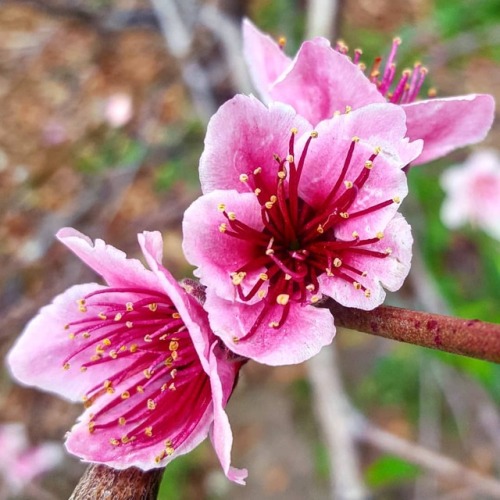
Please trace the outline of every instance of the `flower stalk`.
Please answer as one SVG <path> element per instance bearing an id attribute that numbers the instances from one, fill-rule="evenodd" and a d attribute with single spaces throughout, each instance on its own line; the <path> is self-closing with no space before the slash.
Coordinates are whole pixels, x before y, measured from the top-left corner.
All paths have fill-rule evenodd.
<path id="1" fill-rule="evenodd" d="M 411 344 L 475 358 L 500 364 L 500 325 L 476 320 L 471 320 L 388 306 L 381 306 L 371 311 L 366 311 L 343 307 L 332 301 L 328 301 L 326 306 L 334 315 L 336 326 L 343 327 L 378 336 Z"/>
<path id="2" fill-rule="evenodd" d="M 112 498 L 115 500 L 129 500 L 133 499 L 144 500 L 156 500 L 164 468 L 154 469 L 146 472 L 134 467 L 123 470 L 116 470 L 107 466 L 98 464 L 92 464 L 87 469 L 77 485 L 69 500 L 84 500 L 90 498 L 97 500 L 101 500 Z"/>

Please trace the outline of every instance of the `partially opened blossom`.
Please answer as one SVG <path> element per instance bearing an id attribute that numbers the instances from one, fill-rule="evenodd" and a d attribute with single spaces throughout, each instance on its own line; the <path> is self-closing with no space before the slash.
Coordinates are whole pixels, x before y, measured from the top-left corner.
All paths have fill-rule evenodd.
<path id="1" fill-rule="evenodd" d="M 17 494 L 25 487 L 37 477 L 45 473 L 58 466 L 61 462 L 63 458 L 63 451 L 61 446 L 55 443 L 46 442 L 36 445 L 31 445 L 28 440 L 25 427 L 19 423 L 9 423 L 0 425 L 0 483 L 6 486 L 10 493 Z"/>
<path id="2" fill-rule="evenodd" d="M 468 223 L 483 230 L 493 238 L 500 240 L 500 154 L 494 150 L 487 149 L 475 151 L 462 165 L 455 165 L 446 170 L 441 177 L 441 184 L 446 194 L 441 210 L 441 217 L 444 224 L 451 229 L 455 229 Z"/>
<path id="3" fill-rule="evenodd" d="M 190 451 L 211 433 L 212 441 L 227 477 L 237 482 L 243 482 L 247 472 L 231 468 L 229 463 L 232 437 L 227 417 L 223 409 L 233 389 L 240 365 L 230 361 L 208 326 L 206 314 L 196 299 L 180 286 L 162 266 L 162 239 L 158 232 L 139 233 L 139 241 L 145 258 L 151 270 L 146 269 L 140 261 L 127 258 L 124 253 L 100 240 L 92 241 L 75 230 L 68 228 L 59 231 L 58 238 L 106 281 L 107 285 L 89 283 L 73 286 L 57 297 L 30 322 L 7 357 L 13 375 L 24 383 L 54 392 L 73 401 L 84 400 L 86 410 L 66 438 L 66 448 L 86 461 L 102 463 L 118 469 L 135 466 L 145 470 L 164 466 L 176 457 Z"/>
<path id="4" fill-rule="evenodd" d="M 243 22 L 244 55 L 255 85 L 265 102 L 280 101 L 291 105 L 314 125 L 321 121 L 332 117 L 335 112 L 343 112 L 347 109 L 357 109 L 367 104 L 387 101 L 401 105 L 406 114 L 407 134 L 411 140 L 424 139 L 424 151 L 412 164 L 417 165 L 439 158 L 454 149 L 482 140 L 492 125 L 494 113 L 494 100 L 490 95 L 472 94 L 448 98 L 436 98 L 420 100 L 419 96 L 427 71 L 419 62 L 411 70 L 406 69 L 397 77 L 396 57 L 400 39 L 395 39 L 389 56 L 384 66 L 379 57 L 366 75 L 360 62 L 361 50 L 356 50 L 352 59 L 346 56 L 346 47 L 340 44 L 333 48 L 327 39 L 319 37 L 304 42 L 293 60 L 283 53 L 283 44 L 276 43 L 272 38 L 259 31 L 248 19 Z"/>
<path id="5" fill-rule="evenodd" d="M 209 123 L 204 150 L 200 163 L 200 177 L 204 194 L 187 209 L 183 223 L 185 256 L 197 267 L 195 274 L 207 288 L 206 307 L 212 328 L 235 353 L 272 365 L 302 362 L 332 340 L 335 331 L 331 312 L 314 306 L 324 294 L 346 306 L 370 310 L 383 302 L 386 290 L 396 290 L 401 286 L 410 266 L 412 240 L 409 226 L 397 210 L 407 191 L 406 176 L 401 169 L 421 153 L 421 141 L 410 143 L 406 137 L 405 114 L 398 106 L 383 103 L 369 106 L 319 123 L 315 129 L 288 105 L 275 103 L 268 108 L 253 97 L 237 96 L 222 106 Z"/>

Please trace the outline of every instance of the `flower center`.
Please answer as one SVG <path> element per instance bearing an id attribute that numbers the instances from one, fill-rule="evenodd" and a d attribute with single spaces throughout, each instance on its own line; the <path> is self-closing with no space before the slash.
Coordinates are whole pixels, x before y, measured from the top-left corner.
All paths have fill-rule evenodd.
<path id="1" fill-rule="evenodd" d="M 393 41 L 390 53 L 383 70 L 381 69 L 383 60 L 382 57 L 376 57 L 367 75 L 372 83 L 376 85 L 380 93 L 386 98 L 388 102 L 399 104 L 407 104 L 415 101 L 418 97 L 428 72 L 427 68 L 423 66 L 419 61 L 415 63 L 413 69 L 404 69 L 398 79 L 396 75 L 397 68 L 396 59 L 398 49 L 402 42 L 400 38 L 396 37 Z M 365 64 L 361 62 L 362 50 L 355 48 L 352 62 L 357 65 L 366 73 L 367 68 Z M 348 58 L 348 46 L 341 41 L 338 41 L 334 49 Z M 432 87 L 428 92 L 428 97 L 434 97 L 437 91 Z"/>
<path id="2" fill-rule="evenodd" d="M 173 452 L 182 443 L 199 421 L 209 403 L 208 377 L 204 372 L 187 330 L 178 312 L 169 298 L 159 292 L 137 288 L 110 288 L 106 287 L 93 292 L 78 301 L 78 307 L 84 318 L 65 325 L 65 329 L 70 330 L 69 338 L 76 343 L 71 354 L 62 365 L 67 371 L 76 363 L 82 372 L 93 370 L 96 378 L 104 381 L 90 389 L 83 399 L 86 407 L 90 407 L 99 400 L 98 409 L 88 422 L 89 433 L 105 432 L 106 436 L 120 425 L 124 431 L 122 436 L 110 436 L 109 441 L 112 446 L 137 445 L 152 437 L 156 426 L 167 427 L 171 437 L 165 441 L 165 446 L 155 458 L 158 463 Z"/>
<path id="3" fill-rule="evenodd" d="M 314 130 L 307 140 L 299 159 L 295 158 L 295 136 L 298 130 L 293 129 L 290 137 L 288 154 L 285 159 L 275 155 L 276 173 L 275 182 L 270 182 L 263 177 L 261 167 L 240 175 L 240 180 L 254 192 L 259 203 L 263 227 L 259 229 L 248 226 L 222 204 L 219 209 L 227 220 L 219 226 L 219 230 L 229 236 L 247 241 L 254 247 L 253 258 L 230 274 L 240 301 L 249 301 L 256 296 L 262 300 L 265 305 L 257 322 L 259 324 L 276 304 L 282 307 L 281 315 L 269 323 L 270 327 L 279 328 L 286 320 L 292 303 L 311 304 L 320 300 L 320 276 L 336 278 L 350 283 L 368 297 L 371 291 L 362 284 L 366 272 L 355 264 L 355 256 L 366 255 L 376 258 L 386 258 L 390 250 L 372 249 L 384 237 L 381 232 L 363 240 L 355 230 L 349 240 L 338 237 L 338 229 L 345 223 L 399 202 L 399 198 L 391 198 L 362 209 L 354 210 L 353 205 L 359 193 L 369 178 L 380 148 L 376 149 L 357 170 L 351 165 L 358 137 L 352 139 L 339 176 L 326 196 L 313 206 L 300 196 L 300 185 L 307 154 L 312 140 L 318 136 Z M 356 176 L 351 180 L 346 177 L 354 172 Z"/>

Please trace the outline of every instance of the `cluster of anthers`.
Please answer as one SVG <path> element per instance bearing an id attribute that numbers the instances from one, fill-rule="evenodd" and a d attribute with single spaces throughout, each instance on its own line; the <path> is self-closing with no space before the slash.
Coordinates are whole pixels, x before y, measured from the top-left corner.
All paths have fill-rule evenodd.
<path id="1" fill-rule="evenodd" d="M 79 300 L 77 305 L 84 318 L 65 325 L 71 340 L 80 344 L 63 363 L 63 368 L 69 370 L 75 363 L 83 373 L 98 366 L 109 372 L 109 377 L 94 387 L 82 398 L 87 409 L 107 394 L 108 400 L 97 404 L 98 408 L 95 414 L 90 414 L 88 429 L 90 433 L 123 428 L 125 432 L 119 437 L 109 437 L 109 443 L 113 446 L 128 445 L 153 437 L 155 424 L 165 427 L 165 421 L 171 421 L 170 429 L 179 431 L 165 441 L 165 446 L 155 458 L 157 463 L 173 453 L 191 431 L 185 426 L 195 427 L 204 412 L 200 410 L 208 405 L 196 399 L 211 393 L 203 389 L 209 380 L 201 365 L 186 328 L 179 314 L 168 297 L 158 292 L 133 288 L 105 288 L 91 293 Z M 192 414 L 197 408 L 201 411 L 198 419 Z M 115 364 L 108 371 L 103 364 Z M 122 297 L 132 300 L 123 303 Z M 172 395 L 180 389 L 184 393 Z M 185 391 L 187 382 L 191 386 Z"/>
<path id="2" fill-rule="evenodd" d="M 219 227 L 220 231 L 228 236 L 242 240 L 253 246 L 252 258 L 230 275 L 240 301 L 248 302 L 256 296 L 264 302 L 264 307 L 252 328 L 246 336 L 251 335 L 275 305 L 282 306 L 280 318 L 272 320 L 268 326 L 272 328 L 280 328 L 287 319 L 292 302 L 303 304 L 315 304 L 321 297 L 321 280 L 324 276 L 346 281 L 369 298 L 371 291 L 362 283 L 367 271 L 357 268 L 351 257 L 362 255 L 384 259 L 391 253 L 391 249 L 374 248 L 384 236 L 380 231 L 372 237 L 363 239 L 354 231 L 351 239 L 343 239 L 337 236 L 338 228 L 346 221 L 360 218 L 394 203 L 401 202 L 397 196 L 361 209 L 353 208 L 358 194 L 368 180 L 376 159 L 381 150 L 377 147 L 356 172 L 356 177 L 348 177 L 358 167 L 351 165 L 354 151 L 359 141 L 358 137 L 352 138 L 341 172 L 329 193 L 323 200 L 305 201 L 301 195 L 300 184 L 308 150 L 312 140 L 319 136 L 316 131 L 312 131 L 297 162 L 294 149 L 296 129 L 292 129 L 289 144 L 289 153 L 284 159 L 275 154 L 276 172 L 274 183 L 266 182 L 262 174 L 263 166 L 241 174 L 240 179 L 255 195 L 260 206 L 262 224 L 261 228 L 250 227 L 222 204 L 218 208 L 226 219 Z M 250 276 L 253 282 L 247 283 Z"/>

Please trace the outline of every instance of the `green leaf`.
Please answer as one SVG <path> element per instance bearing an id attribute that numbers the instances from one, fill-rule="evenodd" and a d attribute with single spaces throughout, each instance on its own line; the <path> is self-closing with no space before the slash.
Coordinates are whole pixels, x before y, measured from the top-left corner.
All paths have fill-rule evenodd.
<path id="1" fill-rule="evenodd" d="M 365 479 L 368 487 L 375 488 L 394 485 L 414 479 L 420 474 L 420 468 L 397 457 L 390 455 L 384 455 L 379 458 L 370 465 L 365 472 Z"/>

